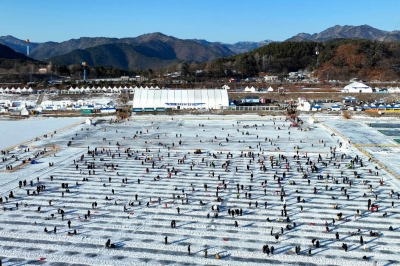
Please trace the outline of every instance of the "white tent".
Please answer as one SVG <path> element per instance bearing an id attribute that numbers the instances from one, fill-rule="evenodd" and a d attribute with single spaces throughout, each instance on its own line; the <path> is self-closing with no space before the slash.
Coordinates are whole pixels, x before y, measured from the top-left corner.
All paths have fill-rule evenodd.
<path id="1" fill-rule="evenodd" d="M 335 104 L 331 106 L 331 110 L 334 111 L 340 111 L 341 109 L 341 107 L 339 105 Z"/>
<path id="2" fill-rule="evenodd" d="M 201 108 L 214 109 L 218 109 L 229 106 L 229 102 L 227 90 L 215 89 L 172 90 L 152 90 L 140 89 L 135 91 L 133 103 L 133 108 L 163 108 L 186 109 L 196 109 Z"/>
<path id="3" fill-rule="evenodd" d="M 222 90 L 223 89 L 229 90 L 231 88 L 229 86 L 225 84 L 226 85 L 222 86 Z"/>
<path id="4" fill-rule="evenodd" d="M 373 93 L 372 88 L 362 83 L 358 82 L 353 82 L 348 85 L 344 87 L 343 92 L 356 93 L 363 93 L 361 92 L 368 93 Z"/>
<path id="5" fill-rule="evenodd" d="M 271 86 L 266 90 L 269 92 L 273 92 L 274 90 Z"/>
<path id="6" fill-rule="evenodd" d="M 311 107 L 311 111 L 321 111 L 322 109 L 320 105 L 318 104 L 316 104 Z"/>
<path id="7" fill-rule="evenodd" d="M 247 87 L 246 87 L 244 91 L 247 92 L 255 92 L 255 88 L 252 86 L 251 88 Z"/>

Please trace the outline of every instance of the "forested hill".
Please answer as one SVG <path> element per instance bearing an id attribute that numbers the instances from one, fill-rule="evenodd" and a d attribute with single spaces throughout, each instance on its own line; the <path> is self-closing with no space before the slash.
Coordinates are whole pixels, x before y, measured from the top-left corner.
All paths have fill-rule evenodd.
<path id="1" fill-rule="evenodd" d="M 153 44 L 152 46 L 146 45 L 132 45 L 120 43 L 116 43 L 114 44 L 106 44 L 82 50 L 75 50 L 67 54 L 54 57 L 49 59 L 53 64 L 60 65 L 73 65 L 79 62 L 85 61 L 88 65 L 93 67 L 100 66 L 117 68 L 122 69 L 151 69 L 160 68 L 171 65 L 178 62 L 174 52 L 167 47 L 161 45 Z"/>
<path id="2" fill-rule="evenodd" d="M 354 77 L 366 79 L 381 79 L 381 80 L 397 78 L 400 74 L 397 66 L 400 66 L 400 43 L 396 42 L 383 42 L 363 40 L 345 40 L 341 39 L 322 42 L 292 42 L 272 43 L 247 53 L 219 59 L 210 62 L 204 67 L 213 72 L 216 76 L 220 75 L 236 73 L 242 73 L 247 76 L 253 76 L 261 72 L 283 75 L 289 72 L 302 70 L 307 71 L 315 71 L 319 78 L 329 77 L 343 80 Z M 318 51 L 318 66 L 317 63 L 317 49 Z"/>
<path id="3" fill-rule="evenodd" d="M 148 49 L 153 49 L 154 45 L 161 46 L 168 50 L 166 56 L 170 56 L 172 50 L 174 54 L 174 59 L 190 62 L 204 62 L 221 57 L 229 56 L 235 54 L 224 45 L 217 43 L 201 43 L 197 41 L 179 39 L 172 36 L 168 36 L 158 32 L 142 35 L 132 38 L 116 38 L 94 37 L 95 38 L 84 37 L 77 39 L 73 39 L 59 43 L 55 42 L 35 43 L 33 42 L 29 43 L 30 49 L 30 57 L 39 60 L 51 61 L 49 59 L 57 56 L 60 60 L 59 56 L 68 54 L 76 50 L 84 50 L 95 47 L 110 44 L 125 44 L 135 46 L 144 46 L 149 45 Z M 0 36 L 0 43 L 8 46 L 19 52 L 26 52 L 26 42 L 11 36 Z M 80 60 L 73 63 L 80 64 Z M 162 54 L 157 60 L 164 57 Z M 113 56 L 112 52 L 107 54 Z M 151 55 L 148 60 L 152 60 Z M 102 60 L 100 58 L 95 60 Z M 136 68 L 140 68 L 138 65 Z"/>
<path id="4" fill-rule="evenodd" d="M 35 61 L 21 53 L 15 52 L 14 50 L 7 46 L 0 44 L 0 59 L 17 59 L 26 60 L 30 60 Z"/>

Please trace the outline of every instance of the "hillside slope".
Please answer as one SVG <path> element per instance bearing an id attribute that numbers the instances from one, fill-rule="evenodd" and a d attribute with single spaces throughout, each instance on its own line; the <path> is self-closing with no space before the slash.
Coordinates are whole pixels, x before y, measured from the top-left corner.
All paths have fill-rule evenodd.
<path id="1" fill-rule="evenodd" d="M 300 33 L 286 40 L 287 41 L 325 41 L 335 39 L 361 39 L 383 41 L 400 41 L 400 35 L 398 31 L 390 32 L 386 31 L 377 29 L 372 27 L 368 25 L 354 26 L 345 25 L 345 26 L 336 25 L 318 33 L 311 34 L 305 33 Z"/>
<path id="2" fill-rule="evenodd" d="M 138 45 L 145 46 L 150 44 L 149 49 L 153 49 L 152 45 L 156 42 L 165 47 L 168 51 L 169 55 L 163 55 L 159 54 L 160 58 L 167 57 L 169 58 L 171 49 L 175 55 L 174 59 L 179 60 L 201 62 L 205 62 L 216 58 L 230 56 L 235 54 L 222 44 L 215 43 L 211 43 L 208 45 L 191 40 L 184 40 L 169 36 L 156 32 L 157 33 L 146 34 L 132 38 L 110 38 L 100 37 L 92 38 L 84 37 L 77 39 L 73 39 L 59 43 L 55 42 L 35 43 L 30 43 L 30 57 L 40 60 L 46 60 L 50 58 L 67 54 L 76 50 L 83 50 L 107 44 L 119 44 Z M 0 39 L 0 43 L 4 44 L 19 52 L 26 53 L 26 42 L 10 36 L 2 36 Z M 107 54 L 112 56 L 112 52 Z"/>
<path id="3" fill-rule="evenodd" d="M 123 69 L 135 69 L 160 68 L 171 65 L 178 62 L 173 51 L 167 47 L 163 46 L 158 43 L 154 43 L 151 47 L 149 44 L 145 45 L 132 45 L 121 43 L 114 44 L 106 44 L 82 50 L 75 50 L 65 55 L 58 56 L 47 59 L 54 64 L 61 65 L 70 65 L 79 64 L 84 61 L 87 62 L 88 66 L 101 66 L 118 68 Z"/>
<path id="4" fill-rule="evenodd" d="M 3 59 L 18 59 L 30 61 L 35 61 L 21 53 L 19 53 L 15 51 L 11 48 L 5 45 L 0 44 L 0 58 Z"/>

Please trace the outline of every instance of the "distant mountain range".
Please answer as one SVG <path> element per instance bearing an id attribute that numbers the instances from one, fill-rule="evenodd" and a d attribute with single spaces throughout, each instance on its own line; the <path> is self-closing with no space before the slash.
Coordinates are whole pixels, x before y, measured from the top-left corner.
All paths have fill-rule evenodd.
<path id="1" fill-rule="evenodd" d="M 143 68 L 153 67 L 157 64 L 161 63 L 161 67 L 181 61 L 192 62 L 203 62 L 222 57 L 230 56 L 234 54 L 230 49 L 218 43 L 212 43 L 205 45 L 193 40 L 184 40 L 158 33 L 151 33 L 132 38 L 103 38 L 105 37 L 91 38 L 84 37 L 61 42 L 29 43 L 30 48 L 30 52 L 29 56 L 37 60 L 50 61 L 57 64 L 78 64 L 83 61 L 87 61 L 89 65 L 97 65 L 97 62 L 108 62 L 110 66 L 128 68 L 128 67 Z M 11 36 L 0 37 L 0 43 L 8 46 L 12 48 L 17 52 L 26 53 L 26 42 Z M 111 58 L 105 60 L 104 55 L 113 56 L 114 52 L 119 59 Z M 95 58 L 98 56 L 103 58 Z"/>
<path id="2" fill-rule="evenodd" d="M 53 64 L 60 65 L 69 65 L 76 64 L 80 62 L 86 62 L 88 66 L 98 66 L 113 67 L 123 69 L 133 69 L 137 68 L 144 69 L 152 68 L 157 69 L 169 66 L 173 64 L 177 64 L 179 61 L 175 52 L 170 46 L 155 41 L 151 41 L 138 45 L 131 45 L 123 43 L 113 43 L 100 45 L 82 50 L 78 49 L 63 55 L 56 56 L 49 59 Z"/>
<path id="3" fill-rule="evenodd" d="M 238 54 L 248 52 L 273 42 L 272 40 L 266 40 L 258 42 L 246 41 L 238 42 L 233 44 L 229 44 L 220 42 L 209 42 L 205 40 L 194 39 L 194 41 L 196 41 L 202 44 L 207 45 L 219 44 L 224 46 L 230 49 L 233 53 Z"/>
<path id="4" fill-rule="evenodd" d="M 183 40 L 157 32 L 130 38 L 109 38 L 101 37 L 91 38 L 85 37 L 59 42 L 29 43 L 31 58 L 56 64 L 62 65 L 79 64 L 84 61 L 90 66 L 107 66 L 128 69 L 138 68 L 142 69 L 151 68 L 160 68 L 170 66 L 180 62 L 206 62 L 214 59 L 248 52 L 273 42 L 269 40 L 257 42 L 241 42 L 230 44 L 195 39 L 191 40 Z M 300 33 L 286 40 L 287 41 L 324 41 L 341 38 L 350 39 L 362 39 L 384 41 L 400 41 L 400 31 L 389 32 L 377 29 L 367 25 L 355 26 L 341 26 L 337 25 L 321 32 L 312 34 Z M 0 43 L 9 47 L 22 54 L 26 54 L 26 42 L 11 36 L 1 36 Z M 5 56 L 11 57 L 12 52 Z M 20 54 L 15 57 L 20 58 Z"/>
<path id="5" fill-rule="evenodd" d="M 287 41 L 321 41 L 321 42 L 334 39 L 361 39 L 381 41 L 400 41 L 400 31 L 393 31 L 391 32 L 377 29 L 372 27 L 368 25 L 354 26 L 350 26 L 346 25 L 344 26 L 336 25 L 325 30 L 319 33 L 310 34 L 306 33 L 300 33 L 286 40 Z"/>

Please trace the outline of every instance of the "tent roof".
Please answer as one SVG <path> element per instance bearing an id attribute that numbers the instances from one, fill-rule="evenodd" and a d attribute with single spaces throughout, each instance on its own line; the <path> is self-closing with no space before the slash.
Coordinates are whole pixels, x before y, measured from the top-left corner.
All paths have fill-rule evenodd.
<path id="1" fill-rule="evenodd" d="M 346 89 L 369 89 L 370 87 L 362 83 L 358 82 L 353 82 L 344 87 Z"/>

